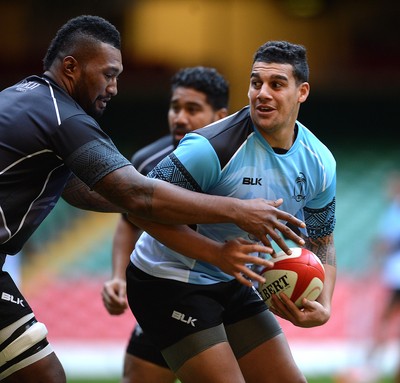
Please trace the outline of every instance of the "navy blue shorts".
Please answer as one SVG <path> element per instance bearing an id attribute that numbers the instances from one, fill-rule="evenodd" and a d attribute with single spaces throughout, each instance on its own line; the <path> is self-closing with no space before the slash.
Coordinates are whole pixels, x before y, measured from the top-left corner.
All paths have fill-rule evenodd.
<path id="1" fill-rule="evenodd" d="M 243 285 L 236 280 L 206 285 L 191 284 L 163 278 L 154 277 L 145 273 L 130 263 L 127 269 L 127 292 L 129 305 L 136 319 L 148 337 L 162 353 L 171 369 L 176 371 L 183 362 L 203 349 L 222 341 L 228 341 L 238 358 L 266 340 L 277 335 L 283 331 L 276 319 L 256 292 L 251 288 Z M 190 347 L 190 352 L 183 351 Z"/>
<path id="2" fill-rule="evenodd" d="M 129 354 L 163 367 L 168 368 L 168 365 L 165 360 L 161 352 L 142 329 L 138 323 L 132 333 L 127 348 L 126 352 Z"/>

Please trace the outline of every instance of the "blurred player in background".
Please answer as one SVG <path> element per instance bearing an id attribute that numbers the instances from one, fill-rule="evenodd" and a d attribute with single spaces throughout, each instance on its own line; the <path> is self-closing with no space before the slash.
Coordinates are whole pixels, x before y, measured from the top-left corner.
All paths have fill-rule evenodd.
<path id="1" fill-rule="evenodd" d="M 386 189 L 387 198 L 389 203 L 381 218 L 375 240 L 374 245 L 374 261 L 380 265 L 377 269 L 381 270 L 381 282 L 387 293 L 387 299 L 380 314 L 377 331 L 374 335 L 373 343 L 370 351 L 369 358 L 376 358 L 388 337 L 388 333 L 393 323 L 400 323 L 400 172 L 392 172 L 388 175 Z M 394 383 L 400 383 L 400 362 L 397 362 L 394 379 Z M 371 362 L 370 359 L 367 363 Z M 394 327 L 398 328 L 398 325 Z"/>
<path id="2" fill-rule="evenodd" d="M 222 75 L 213 68 L 208 68 L 199 66 L 181 69 L 171 78 L 171 94 L 168 118 L 170 133 L 135 153 L 131 161 L 135 168 L 143 174 L 149 173 L 160 161 L 174 150 L 183 136 L 189 132 L 205 126 L 226 116 L 229 98 L 229 85 Z M 124 383 L 167 383 L 176 381 L 175 374 L 170 370 L 159 350 L 155 347 L 142 330 L 137 324 L 131 336 L 125 355 L 123 379 Z M 129 258 L 140 235 L 142 230 L 127 220 L 126 216 L 122 215 L 117 227 L 114 237 L 112 257 L 113 261 L 113 270 L 112 279 L 105 283 L 102 295 L 105 306 L 110 314 L 118 315 L 124 312 L 127 307 L 126 294 L 126 268 L 129 262 Z"/>
<path id="3" fill-rule="evenodd" d="M 32 76 L 0 92 L 0 263 L 1 269 L 7 256 L 18 253 L 32 234 L 50 212 L 61 195 L 76 207 L 121 213 L 128 212 L 133 216 L 171 224 L 164 226 L 173 232 L 181 233 L 180 224 L 233 222 L 250 231 L 266 245 L 271 245 L 267 236 L 276 237 L 275 230 L 286 232 L 285 220 L 301 226 L 302 222 L 278 208 L 282 200 L 272 202 L 259 199 L 245 202 L 234 198 L 220 198 L 190 192 L 165 182 L 149 179 L 140 174 L 118 150 L 95 120 L 102 115 L 108 103 L 117 93 L 117 80 L 123 69 L 122 63 L 120 34 L 114 26 L 100 17 L 85 15 L 69 20 L 57 33 L 50 45 L 44 59 L 44 75 Z M 32 310 L 8 273 L 0 269 L 0 380 L 9 383 L 66 383 L 65 371 L 47 340 L 47 330 L 44 324 L 37 321 Z M 229 253 L 225 265 L 232 274 L 253 258 L 248 252 L 271 248 L 233 241 L 222 245 L 214 241 L 211 245 L 214 256 Z M 210 248 L 209 239 L 202 237 L 201 242 Z M 300 244 L 304 242 L 292 232 L 294 238 Z M 248 273 L 248 277 L 257 278 L 254 274 Z M 281 242 L 281 246 L 287 250 L 287 246 Z M 266 266 L 271 263 L 263 261 Z"/>
<path id="4" fill-rule="evenodd" d="M 333 235 L 335 223 L 336 165 L 331 152 L 297 118 L 301 104 L 307 100 L 310 87 L 308 82 L 309 70 L 304 46 L 273 40 L 261 46 L 254 56 L 248 94 L 250 105 L 232 115 L 205 128 L 186 134 L 175 150 L 152 170 L 148 176 L 165 180 L 202 193 L 233 196 L 244 199 L 257 197 L 268 198 L 284 195 L 283 208 L 305 220 L 306 230 L 302 231 L 306 246 L 320 258 L 325 267 L 326 277 L 323 290 L 317 301 L 302 300 L 304 308 L 300 309 L 283 294 L 274 297 L 271 311 L 298 326 L 305 327 L 319 326 L 327 322 L 331 314 L 331 303 L 336 277 L 336 257 Z M 184 237 L 171 232 L 165 227 L 157 231 L 165 246 L 152 236 L 153 223 L 143 222 L 144 232 L 136 243 L 127 272 L 127 290 L 129 305 L 142 328 L 161 351 L 168 365 L 182 382 L 201 383 L 208 382 L 251 383 L 306 382 L 305 378 L 295 363 L 286 339 L 277 320 L 254 290 L 250 281 L 236 274 L 228 275 L 208 253 L 207 247 L 197 243 L 196 234 L 200 233 L 222 243 L 233 238 L 252 239 L 251 235 L 232 224 L 198 224 L 197 232 L 186 228 Z"/>

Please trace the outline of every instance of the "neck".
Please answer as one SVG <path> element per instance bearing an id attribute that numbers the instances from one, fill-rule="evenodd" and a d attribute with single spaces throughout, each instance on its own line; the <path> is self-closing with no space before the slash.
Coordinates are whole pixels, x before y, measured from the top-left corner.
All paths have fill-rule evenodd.
<path id="1" fill-rule="evenodd" d="M 264 137 L 271 147 L 275 149 L 281 149 L 287 151 L 291 148 L 296 139 L 297 135 L 298 129 L 297 125 L 295 125 L 293 130 L 289 132 L 279 132 L 281 133 L 278 137 L 276 134 L 269 136 L 264 136 Z"/>
<path id="2" fill-rule="evenodd" d="M 44 75 L 51 79 L 53 81 L 60 87 L 65 90 L 68 94 L 71 94 L 71 92 L 70 92 L 67 84 L 63 79 L 61 76 L 59 76 L 51 70 L 47 70 L 42 74 Z"/>

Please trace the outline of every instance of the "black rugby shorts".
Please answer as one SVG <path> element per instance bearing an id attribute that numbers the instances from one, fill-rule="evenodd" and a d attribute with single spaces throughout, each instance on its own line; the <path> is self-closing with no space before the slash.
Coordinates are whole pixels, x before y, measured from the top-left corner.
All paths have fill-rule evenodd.
<path id="1" fill-rule="evenodd" d="M 127 291 L 129 304 L 133 313 L 146 335 L 154 342 L 158 349 L 162 350 L 180 341 L 186 337 L 221 325 L 228 328 L 237 323 L 267 311 L 268 323 L 264 330 L 269 334 L 259 334 L 266 339 L 281 332 L 280 326 L 265 304 L 252 289 L 241 284 L 236 280 L 208 285 L 189 284 L 178 281 L 150 276 L 130 263 L 127 270 Z"/>
<path id="2" fill-rule="evenodd" d="M 22 317 L 28 314 L 32 313 L 32 309 L 26 301 L 24 297 L 21 293 L 9 274 L 1 269 L 0 274 L 0 330 L 7 326 L 13 323 Z"/>
<path id="3" fill-rule="evenodd" d="M 163 367 L 168 368 L 168 365 L 165 360 L 159 349 L 155 345 L 147 335 L 141 328 L 140 325 L 137 324 L 132 333 L 127 348 L 126 352 L 129 354 Z"/>

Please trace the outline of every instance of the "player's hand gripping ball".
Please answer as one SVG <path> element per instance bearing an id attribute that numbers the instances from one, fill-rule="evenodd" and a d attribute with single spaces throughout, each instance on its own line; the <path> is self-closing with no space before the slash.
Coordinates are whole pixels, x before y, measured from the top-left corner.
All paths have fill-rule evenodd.
<path id="1" fill-rule="evenodd" d="M 302 299 L 305 298 L 311 301 L 316 300 L 322 291 L 325 274 L 324 268 L 318 257 L 312 252 L 306 249 L 296 247 L 291 249 L 293 254 L 288 255 L 282 251 L 278 253 L 276 257 L 271 259 L 274 264 L 274 268 L 265 268 L 261 273 L 267 281 L 263 284 L 259 285 L 258 290 L 266 304 L 270 307 L 272 295 L 284 292 L 300 309 L 302 306 Z"/>

